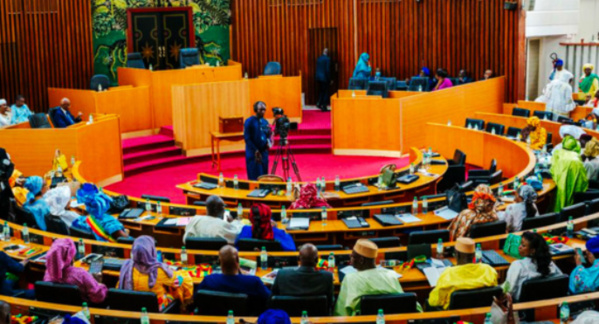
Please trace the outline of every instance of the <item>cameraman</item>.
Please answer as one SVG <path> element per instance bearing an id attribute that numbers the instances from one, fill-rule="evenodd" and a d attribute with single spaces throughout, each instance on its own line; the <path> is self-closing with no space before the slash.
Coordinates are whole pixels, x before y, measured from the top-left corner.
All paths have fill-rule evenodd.
<path id="1" fill-rule="evenodd" d="M 250 117 L 245 121 L 244 128 L 244 137 L 246 144 L 246 165 L 248 177 L 249 180 L 257 180 L 260 175 L 268 174 L 268 151 L 271 144 L 270 140 L 272 132 L 269 124 L 264 118 L 266 107 L 266 103 L 259 101 L 254 104 L 253 108 L 256 115 Z"/>

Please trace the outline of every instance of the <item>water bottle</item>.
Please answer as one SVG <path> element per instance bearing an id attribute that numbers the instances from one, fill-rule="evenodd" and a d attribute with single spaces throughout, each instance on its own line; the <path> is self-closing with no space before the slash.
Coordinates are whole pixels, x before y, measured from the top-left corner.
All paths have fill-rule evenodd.
<path id="1" fill-rule="evenodd" d="M 573 236 L 574 226 L 573 222 L 573 218 L 571 215 L 568 219 L 566 231 L 566 236 L 570 238 L 574 237 Z"/>
<path id="2" fill-rule="evenodd" d="M 93 117 L 93 115 L 91 114 L 89 114 L 89 119 L 88 123 L 91 124 L 94 122 Z"/>
<path id="3" fill-rule="evenodd" d="M 157 252 L 157 258 L 156 256 L 157 261 L 162 263 L 163 261 L 163 257 L 162 252 L 163 251 L 159 250 Z"/>
<path id="4" fill-rule="evenodd" d="M 149 69 L 151 71 L 153 71 L 153 66 L 150 62 Z"/>
<path id="5" fill-rule="evenodd" d="M 160 200 L 159 202 L 158 200 L 156 209 L 158 214 L 158 215 L 162 215 L 162 206 Z"/>
<path id="6" fill-rule="evenodd" d="M 570 311 L 569 306 L 567 302 L 563 302 L 560 308 L 560 324 L 564 324 L 568 323 L 570 315 Z"/>
<path id="7" fill-rule="evenodd" d="M 502 196 L 503 194 L 504 188 L 503 183 L 500 182 L 499 184 L 498 191 L 498 197 Z"/>
<path id="8" fill-rule="evenodd" d="M 268 257 L 267 252 L 265 247 L 263 246 L 261 251 L 260 258 L 260 265 L 262 270 L 264 270 L 268 269 Z"/>
<path id="9" fill-rule="evenodd" d="M 442 238 L 439 238 L 438 241 L 436 248 L 437 258 L 439 259 L 443 258 L 444 251 L 443 242 Z"/>
<path id="10" fill-rule="evenodd" d="M 30 243 L 30 238 L 28 228 L 26 223 L 24 223 L 22 231 L 22 239 L 26 245 Z"/>
<path id="11" fill-rule="evenodd" d="M 414 197 L 412 205 L 412 211 L 411 209 L 412 215 L 417 215 L 418 213 L 418 201 L 416 197 Z"/>
<path id="12" fill-rule="evenodd" d="M 527 145 L 529 148 L 531 144 L 531 140 L 529 135 L 526 140 Z"/>
<path id="13" fill-rule="evenodd" d="M 467 128 L 468 129 L 470 130 L 473 129 L 470 123 L 469 125 L 468 123 Z"/>
<path id="14" fill-rule="evenodd" d="M 300 324 L 309 324 L 310 322 L 309 320 L 307 311 L 302 311 L 302 315 L 301 317 Z"/>
<path id="15" fill-rule="evenodd" d="M 379 309 L 378 312 L 376 319 L 376 324 L 385 324 L 385 320 L 384 316 L 383 309 Z"/>
<path id="16" fill-rule="evenodd" d="M 289 220 L 287 216 L 288 215 L 286 209 L 287 208 L 283 205 L 281 209 L 281 217 L 282 223 L 286 224 L 290 221 Z"/>
<path id="17" fill-rule="evenodd" d="M 185 265 L 188 261 L 188 257 L 187 252 L 185 246 L 183 246 L 181 250 L 181 255 L 180 260 L 181 258 L 181 263 Z"/>
<path id="18" fill-rule="evenodd" d="M 484 323 L 485 324 L 492 324 L 491 317 L 492 317 L 491 313 L 487 313 L 486 316 Z"/>
<path id="19" fill-rule="evenodd" d="M 335 178 L 335 191 L 340 191 L 340 177 L 337 175 Z"/>
<path id="20" fill-rule="evenodd" d="M 482 262 L 483 252 L 482 254 L 482 249 L 480 244 L 479 242 L 476 246 L 475 255 L 475 263 L 479 263 Z"/>
<path id="21" fill-rule="evenodd" d="M 220 67 L 220 62 L 218 61 L 216 61 L 216 67 Z"/>
<path id="22" fill-rule="evenodd" d="M 451 126 L 452 124 L 451 120 L 448 120 L 447 126 Z"/>
<path id="23" fill-rule="evenodd" d="M 234 177 L 234 189 L 237 190 L 239 189 L 239 183 L 237 174 L 235 174 Z"/>
<path id="24" fill-rule="evenodd" d="M 415 167 L 413 163 L 410 164 L 409 173 L 411 175 L 413 175 L 415 171 Z"/>
<path id="25" fill-rule="evenodd" d="M 513 184 L 513 189 L 516 190 L 519 188 L 519 178 L 517 177 L 516 176 Z"/>
<path id="26" fill-rule="evenodd" d="M 423 196 L 422 208 L 422 212 L 423 214 L 427 214 L 428 212 L 428 203 L 426 195 L 424 198 Z"/>
<path id="27" fill-rule="evenodd" d="M 141 310 L 141 313 L 140 324 L 150 324 L 150 321 L 147 310 L 144 306 Z"/>
<path id="28" fill-rule="evenodd" d="M 78 246 L 78 253 L 80 256 L 80 258 L 83 258 L 85 255 L 85 245 L 82 238 L 81 240 L 80 238 Z"/>
<path id="29" fill-rule="evenodd" d="M 11 238 L 10 235 L 10 229 L 6 220 L 4 223 L 3 231 L 4 235 L 3 234 L 3 239 L 5 242 L 9 242 Z"/>
<path id="30" fill-rule="evenodd" d="M 492 128 L 491 133 L 492 135 L 496 135 L 495 128 Z"/>
<path id="31" fill-rule="evenodd" d="M 71 159 L 71 165 L 74 166 L 76 162 L 76 160 L 74 156 L 72 156 Z"/>
<path id="32" fill-rule="evenodd" d="M 355 98 L 356 96 L 356 95 L 355 91 L 352 91 L 352 98 Z"/>
<path id="33" fill-rule="evenodd" d="M 328 258 L 328 266 L 329 272 L 334 273 L 335 269 L 335 257 L 333 252 L 331 252 Z"/>
<path id="34" fill-rule="evenodd" d="M 151 204 L 149 199 L 146 199 L 145 206 L 145 208 L 146 212 L 150 213 L 152 208 L 151 209 Z"/>
<path id="35" fill-rule="evenodd" d="M 226 319 L 226 324 L 235 324 L 235 320 L 233 311 L 231 310 L 228 311 L 227 321 Z"/>
<path id="36" fill-rule="evenodd" d="M 98 84 L 98 92 L 102 92 L 103 91 L 102 86 L 101 84 Z"/>
<path id="37" fill-rule="evenodd" d="M 248 74 L 246 71 L 244 74 L 244 79 L 248 79 Z"/>
<path id="38" fill-rule="evenodd" d="M 242 219 L 243 213 L 243 208 L 241 203 L 239 203 L 237 209 L 237 217 L 238 219 Z M 284 209 L 284 206 L 283 207 Z"/>
<path id="39" fill-rule="evenodd" d="M 292 191 L 292 181 L 290 176 L 287 180 L 286 189 L 286 195 L 289 196 L 291 195 Z"/>
<path id="40" fill-rule="evenodd" d="M 326 181 L 324 175 L 321 180 L 321 190 L 323 194 L 326 190 Z"/>
<path id="41" fill-rule="evenodd" d="M 224 177 L 222 172 L 219 174 L 218 185 L 221 188 L 225 187 L 224 186 Z"/>
<path id="42" fill-rule="evenodd" d="M 423 92 L 423 88 L 422 85 L 419 85 L 418 88 L 418 92 Z"/>
<path id="43" fill-rule="evenodd" d="M 323 206 L 321 212 L 322 227 L 327 225 L 327 212 L 326 207 Z"/>
<path id="44" fill-rule="evenodd" d="M 89 320 L 91 317 L 90 311 L 88 306 L 87 302 L 83 302 L 82 305 L 82 312 L 87 319 Z"/>
<path id="45" fill-rule="evenodd" d="M 516 137 L 517 141 L 521 141 L 522 139 L 521 133 L 519 132 L 518 132 Z"/>

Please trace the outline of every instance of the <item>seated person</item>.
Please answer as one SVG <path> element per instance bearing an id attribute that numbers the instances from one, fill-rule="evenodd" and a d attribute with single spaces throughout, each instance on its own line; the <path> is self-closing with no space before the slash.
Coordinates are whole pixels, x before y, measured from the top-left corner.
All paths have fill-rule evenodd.
<path id="1" fill-rule="evenodd" d="M 124 227 L 117 219 L 105 213 L 110 209 L 111 198 L 99 191 L 95 185 L 86 182 L 77 192 L 77 199 L 79 203 L 84 203 L 89 216 L 82 216 L 73 221 L 72 227 L 85 231 L 92 232 L 97 240 L 115 242 L 118 237 L 127 237 L 128 235 L 125 231 Z"/>
<path id="2" fill-rule="evenodd" d="M 437 81 L 435 86 L 432 91 L 435 91 L 453 87 L 452 81 L 448 78 L 448 72 L 444 69 L 441 68 L 437 69 L 435 77 Z"/>
<path id="3" fill-rule="evenodd" d="M 437 284 L 429 295 L 428 304 L 434 307 L 441 307 L 446 310 L 449 306 L 451 294 L 455 291 L 464 290 L 469 290 L 497 286 L 497 273 L 494 268 L 486 264 L 480 263 L 472 263 L 475 252 L 475 241 L 469 238 L 461 237 L 456 240 L 455 247 L 455 257 L 457 262 L 457 266 L 446 268 L 439 277 Z"/>
<path id="4" fill-rule="evenodd" d="M 331 308 L 333 304 L 333 295 L 334 291 L 333 280 L 333 274 L 326 271 L 319 271 L 315 269 L 319 258 L 317 248 L 312 244 L 308 243 L 303 245 L 300 249 L 299 254 L 299 267 L 290 269 L 283 269 L 279 270 L 272 287 L 272 295 L 293 296 L 316 296 L 323 295 L 327 296 L 328 304 Z"/>
<path id="5" fill-rule="evenodd" d="M 586 249 L 585 254 L 588 267 L 585 267 L 582 262 L 583 260 L 579 257 L 578 253 L 575 253 L 575 258 L 576 266 L 570 275 L 570 279 L 569 288 L 571 293 L 576 294 L 586 292 L 591 292 L 596 291 L 599 287 L 599 236 L 589 239 L 586 243 Z"/>
<path id="6" fill-rule="evenodd" d="M 72 190 L 70 185 L 75 183 L 68 184 L 60 184 L 55 188 L 47 191 L 43 198 L 49 206 L 50 212 L 51 215 L 59 217 L 69 228 L 75 220 L 81 216 L 81 215 L 75 212 L 66 209 L 69 204 L 71 200 L 72 194 Z"/>
<path id="7" fill-rule="evenodd" d="M 582 156 L 583 163 L 587 174 L 587 179 L 590 181 L 597 181 L 599 177 L 599 141 L 593 138 L 586 143 Z"/>
<path id="8" fill-rule="evenodd" d="M 353 316 L 360 313 L 360 305 L 361 297 L 367 295 L 397 294 L 403 292 L 398 279 L 394 271 L 382 268 L 377 268 L 375 262 L 378 251 L 376 244 L 369 240 L 365 239 L 359 239 L 354 246 L 351 256 L 351 264 L 358 271 L 346 275 L 342 282 L 334 313 L 335 316 Z"/>
<path id="9" fill-rule="evenodd" d="M 318 190 L 315 184 L 311 183 L 306 183 L 301 189 L 299 197 L 296 201 L 292 203 L 289 209 L 303 209 L 320 208 L 325 207 L 330 208 L 331 206 L 327 203 L 325 199 L 318 196 Z"/>
<path id="10" fill-rule="evenodd" d="M 219 257 L 222 274 L 210 274 L 204 278 L 195 291 L 204 290 L 217 291 L 231 293 L 240 293 L 248 295 L 249 305 L 248 310 L 255 316 L 263 312 L 266 308 L 270 293 L 269 289 L 265 286 L 260 278 L 252 275 L 246 275 L 242 274 L 239 265 L 238 251 L 233 247 L 227 245 L 221 248 L 219 252 Z"/>
<path id="11" fill-rule="evenodd" d="M 572 136 L 572 137 L 578 141 L 580 140 L 583 135 L 586 135 L 586 133 L 582 128 L 575 125 L 573 125 L 565 124 L 561 126 L 559 130 L 559 134 L 562 139 L 562 140 L 568 135 Z M 554 151 L 562 148 L 562 143 L 558 143 L 553 150 Z M 577 144 L 581 147 L 585 147 L 579 143 Z"/>
<path id="12" fill-rule="evenodd" d="M 540 126 L 540 120 L 536 115 L 527 119 L 527 126 L 522 130 L 521 135 L 521 141 L 527 142 L 530 136 L 530 148 L 534 150 L 541 150 L 546 143 L 547 138 L 547 134 L 546 129 Z"/>
<path id="13" fill-rule="evenodd" d="M 25 182 L 24 187 L 28 190 L 27 199 L 23 207 L 26 210 L 33 214 L 37 224 L 30 224 L 30 226 L 37 225 L 41 230 L 45 231 L 46 229 L 45 216 L 50 213 L 50 209 L 48 204 L 42 197 L 47 190 L 47 186 L 42 178 L 38 176 L 32 176 L 27 178 Z"/>
<path id="14" fill-rule="evenodd" d="M 7 101 L 4 99 L 0 99 L 0 128 L 4 127 L 9 126 L 11 125 L 10 121 L 11 117 L 10 113 L 10 109 L 7 105 Z"/>
<path id="15" fill-rule="evenodd" d="M 15 198 L 17 205 L 22 207 L 27 200 L 27 194 L 30 192 L 23 186 L 26 180 L 26 178 L 22 176 L 22 174 L 19 170 L 15 169 L 14 170 L 9 180 L 9 184 L 12 189 L 13 194 Z"/>
<path id="16" fill-rule="evenodd" d="M 488 69 L 484 71 L 483 78 L 482 77 L 481 81 L 488 80 L 495 77 L 494 72 L 490 69 Z"/>
<path id="17" fill-rule="evenodd" d="M 599 91 L 598 89 L 595 93 L 594 97 L 585 105 L 586 107 L 599 108 Z M 596 115 L 595 116 L 599 115 L 599 111 L 592 110 L 594 111 L 592 112 Z"/>
<path id="18" fill-rule="evenodd" d="M 158 261 L 154 238 L 145 235 L 136 238 L 133 244 L 131 252 L 131 258 L 124 263 L 120 271 L 119 282 L 116 284 L 118 289 L 155 293 L 158 299 L 159 308 L 160 312 L 176 299 L 180 301 L 183 309 L 192 302 L 193 290 L 193 281 L 188 272 L 182 271 L 174 272 L 165 264 Z"/>
<path id="19" fill-rule="evenodd" d="M 237 237 L 243 226 L 240 220 L 233 220 L 229 215 L 226 221 L 223 220 L 225 213 L 225 204 L 221 198 L 217 196 L 209 196 L 206 202 L 207 215 L 197 215 L 192 218 L 186 227 L 183 242 L 189 237 L 208 238 L 221 238 L 226 240 L 230 244 L 234 244 Z"/>
<path id="20" fill-rule="evenodd" d="M 453 219 L 448 228 L 450 235 L 450 240 L 455 240 L 461 237 L 468 237 L 470 234 L 471 225 L 475 224 L 493 222 L 499 220 L 495 210 L 495 206 L 496 200 L 489 186 L 484 184 L 480 184 L 476 188 L 472 198 L 472 201 L 465 210 L 461 211 L 457 217 Z"/>
<path id="21" fill-rule="evenodd" d="M 67 98 L 63 98 L 60 105 L 54 112 L 53 116 L 51 116 L 54 123 L 55 123 L 54 128 L 65 128 L 74 124 L 81 122 L 82 113 L 80 111 L 77 117 L 73 116 L 69 109 L 70 107 L 70 100 Z"/>
<path id="22" fill-rule="evenodd" d="M 35 292 L 32 290 L 27 290 L 15 289 L 15 285 L 19 278 L 7 278 L 7 274 L 14 276 L 23 273 L 27 264 L 28 260 L 18 262 L 14 260 L 4 252 L 0 252 L 0 295 L 12 297 L 16 295 L 20 295 L 20 298 L 35 299 Z"/>
<path id="23" fill-rule="evenodd" d="M 564 207 L 574 204 L 574 194 L 579 193 L 586 192 L 588 188 L 588 181 L 586 171 L 579 155 L 580 147 L 577 141 L 571 136 L 567 135 L 562 142 L 562 149 L 553 151 L 552 165 L 550 171 L 557 188 L 554 211 L 559 212 Z"/>
<path id="24" fill-rule="evenodd" d="M 465 83 L 470 83 L 473 81 L 469 74 L 465 69 L 461 69 L 459 72 L 458 77 L 458 85 L 467 84 Z"/>
<path id="25" fill-rule="evenodd" d="M 429 89 L 433 89 L 435 87 L 436 83 L 436 79 L 431 76 L 431 73 L 429 68 L 427 67 L 422 67 L 422 68 L 417 76 L 414 77 L 428 78 L 429 82 Z M 406 79 L 406 83 L 408 83 L 409 85 L 410 79 Z M 422 90 L 426 92 L 426 88 Z"/>
<path id="26" fill-rule="evenodd" d="M 289 234 L 273 225 L 273 221 L 271 219 L 271 208 L 264 204 L 256 203 L 250 208 L 250 216 L 251 226 L 244 226 L 237 238 L 235 245 L 238 246 L 238 241 L 241 239 L 251 239 L 249 238 L 264 240 L 272 240 L 280 242 L 281 246 L 284 251 L 296 251 L 296 247 L 292 237 Z"/>
<path id="27" fill-rule="evenodd" d="M 375 71 L 375 75 L 368 80 L 372 81 L 379 81 L 381 79 L 382 75 L 380 67 L 377 67 Z"/>
<path id="28" fill-rule="evenodd" d="M 505 291 L 509 292 L 516 303 L 520 299 L 522 285 L 526 280 L 541 277 L 545 277 L 562 274 L 561 270 L 553 263 L 549 248 L 544 238 L 539 234 L 535 232 L 527 232 L 523 233 L 520 245 L 518 250 L 523 259 L 513 261 L 507 271 L 506 280 L 503 285 Z"/>
<path id="29" fill-rule="evenodd" d="M 29 121 L 29 116 L 34 115 L 29 108 L 25 103 L 25 97 L 22 95 L 17 95 L 15 104 L 11 105 L 11 114 L 12 112 L 11 120 L 11 124 L 17 124 L 27 122 Z"/>
<path id="30" fill-rule="evenodd" d="M 599 89 L 599 77 L 596 73 L 592 73 L 594 69 L 594 64 L 588 63 L 583 65 L 583 74 L 579 80 L 579 98 L 582 100 L 589 101 L 593 96 Z"/>
<path id="31" fill-rule="evenodd" d="M 84 269 L 73 266 L 73 261 L 77 252 L 74 242 L 70 239 L 65 238 L 63 239 L 56 239 L 52 244 L 49 251 L 46 255 L 46 271 L 44 277 L 44 281 L 62 284 L 76 285 L 80 290 L 82 299 L 88 302 L 98 304 L 103 302 L 106 296 L 108 290 L 106 286 L 101 283 L 101 274 L 96 274 L 92 276 L 89 272 Z"/>
<path id="32" fill-rule="evenodd" d="M 515 196 L 514 203 L 509 205 L 506 209 L 505 214 L 506 227 L 508 232 L 515 232 L 521 230 L 523 221 L 526 218 L 531 218 L 539 215 L 535 202 L 538 196 L 535 190 L 529 185 L 521 185 L 515 192 Z"/>

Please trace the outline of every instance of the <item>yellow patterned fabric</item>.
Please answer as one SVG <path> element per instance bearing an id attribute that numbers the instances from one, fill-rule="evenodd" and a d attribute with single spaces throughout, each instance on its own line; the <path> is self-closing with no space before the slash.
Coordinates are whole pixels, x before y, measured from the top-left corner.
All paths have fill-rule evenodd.
<path id="1" fill-rule="evenodd" d="M 178 299 L 183 305 L 187 301 L 191 300 L 193 296 L 193 280 L 186 271 L 175 271 L 170 279 L 163 270 L 159 269 L 154 287 L 150 288 L 148 283 L 149 279 L 149 276 L 138 271 L 137 269 L 133 268 L 133 291 L 151 292 L 155 293 L 159 301 L 159 307 L 161 310 L 165 307 L 172 301 Z M 175 281 L 179 281 L 177 286 Z M 119 288 L 119 283 L 115 286 Z"/>
<path id="2" fill-rule="evenodd" d="M 467 264 L 448 268 L 441 274 L 435 287 L 431 292 L 429 296 L 429 305 L 435 307 L 442 307 L 446 310 L 449 306 L 451 294 L 455 291 L 476 289 L 480 288 L 497 286 L 498 282 L 497 277 L 497 273 L 494 268 L 485 264 L 479 263 L 477 264 Z"/>
<path id="3" fill-rule="evenodd" d="M 541 150 L 546 143 L 547 135 L 546 129 L 540 126 L 540 118 L 534 116 L 527 119 L 528 129 L 529 129 L 530 145 L 533 150 Z M 527 139 L 522 139 L 525 140 Z"/>
<path id="4" fill-rule="evenodd" d="M 16 203 L 17 201 L 18 206 L 22 207 L 25 203 L 27 199 L 27 196 L 29 192 L 28 190 L 22 187 L 13 187 L 13 193 L 15 197 Z"/>

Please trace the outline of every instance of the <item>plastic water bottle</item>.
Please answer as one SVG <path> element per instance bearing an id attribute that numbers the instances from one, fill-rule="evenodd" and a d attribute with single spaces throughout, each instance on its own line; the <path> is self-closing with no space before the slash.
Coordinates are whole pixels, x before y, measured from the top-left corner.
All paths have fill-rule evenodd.
<path id="1" fill-rule="evenodd" d="M 261 251 L 260 258 L 260 265 L 262 270 L 264 270 L 268 269 L 268 255 L 265 247 L 263 246 Z"/>
<path id="2" fill-rule="evenodd" d="M 22 239 L 26 245 L 30 243 L 30 238 L 28 228 L 26 223 L 24 223 L 22 231 Z"/>
<path id="3" fill-rule="evenodd" d="M 518 132 L 516 137 L 517 141 L 521 141 L 522 139 L 521 133 L 519 132 Z"/>
<path id="4" fill-rule="evenodd" d="M 71 166 L 74 166 L 76 162 L 76 160 L 74 154 L 71 158 Z"/>
<path id="5" fill-rule="evenodd" d="M 379 309 L 378 312 L 376 319 L 376 324 L 385 324 L 385 320 L 384 316 L 383 309 Z"/>
<path id="6" fill-rule="evenodd" d="M 409 173 L 411 175 L 413 175 L 415 171 L 415 167 L 413 163 L 410 164 Z"/>
<path id="7" fill-rule="evenodd" d="M 223 188 L 224 186 L 224 177 L 222 171 L 219 175 L 219 177 L 218 184 L 220 188 Z"/>
<path id="8" fill-rule="evenodd" d="M 569 306 L 567 302 L 563 302 L 560 308 L 560 322 L 561 324 L 565 324 L 568 323 L 570 315 L 570 311 Z"/>
<path id="9" fill-rule="evenodd" d="M 291 195 L 292 191 L 292 181 L 291 177 L 288 177 L 286 187 L 286 195 L 289 196 Z"/>
<path id="10" fill-rule="evenodd" d="M 492 128 L 491 133 L 492 135 L 496 135 L 495 128 Z"/>
<path id="11" fill-rule="evenodd" d="M 566 235 L 567 237 L 571 238 L 573 237 L 574 227 L 573 218 L 571 215 L 568 219 L 566 230 Z"/>
<path id="12" fill-rule="evenodd" d="M 492 324 L 491 317 L 492 317 L 491 313 L 487 313 L 486 316 L 484 323 L 485 324 Z"/>
<path id="13" fill-rule="evenodd" d="M 335 188 L 335 191 L 340 191 L 340 177 L 337 175 L 335 178 L 335 186 L 334 184 Z"/>
<path id="14" fill-rule="evenodd" d="M 90 112 L 89 117 L 88 123 L 91 124 L 94 122 L 93 117 L 93 116 Z"/>
<path id="15" fill-rule="evenodd" d="M 429 146 L 428 151 L 429 158 L 432 158 L 433 152 L 432 147 L 430 147 Z"/>
<path id="16" fill-rule="evenodd" d="M 526 140 L 527 145 L 529 148 L 531 144 L 531 140 L 529 135 Z"/>
<path id="17" fill-rule="evenodd" d="M 237 209 L 237 217 L 238 219 L 242 219 L 243 215 L 243 208 L 241 203 L 239 203 Z M 284 209 L 284 206 L 283 207 Z"/>
<path id="18" fill-rule="evenodd" d="M 158 215 L 162 215 L 162 206 L 160 200 L 159 202 L 158 200 L 156 209 L 158 214 Z"/>
<path id="19" fill-rule="evenodd" d="M 286 207 L 283 205 L 281 209 L 281 217 L 282 223 L 286 224 L 287 223 L 289 222 L 289 218 L 288 220 L 287 215 Z"/>
<path id="20" fill-rule="evenodd" d="M 452 126 L 452 124 L 451 120 L 448 120 L 447 126 Z"/>
<path id="21" fill-rule="evenodd" d="M 153 66 L 150 62 L 149 69 L 151 71 L 153 71 Z"/>
<path id="22" fill-rule="evenodd" d="M 355 91 L 352 91 L 352 98 L 355 98 L 356 96 L 356 95 Z"/>
<path id="23" fill-rule="evenodd" d="M 235 174 L 234 177 L 234 189 L 237 190 L 239 189 L 239 183 L 237 174 Z"/>
<path id="24" fill-rule="evenodd" d="M 328 266 L 329 272 L 334 273 L 335 269 L 335 257 L 333 252 L 331 252 L 328 258 Z"/>
<path id="25" fill-rule="evenodd" d="M 141 310 L 141 313 L 140 324 L 150 324 L 150 321 L 148 313 L 146 308 L 144 306 Z"/>
<path id="26" fill-rule="evenodd" d="M 82 238 L 81 240 L 80 238 L 78 245 L 77 250 L 78 248 L 78 253 L 82 259 L 85 255 L 85 245 Z"/>
<path id="27" fill-rule="evenodd" d="M 300 324 L 309 324 L 310 322 L 309 320 L 307 311 L 302 311 L 302 315 L 300 320 Z"/>
<path id="28" fill-rule="evenodd" d="M 87 319 L 89 320 L 91 317 L 90 311 L 88 306 L 87 302 L 83 302 L 82 305 L 82 312 Z"/>
<path id="29" fill-rule="evenodd" d="M 246 71 L 244 74 L 244 79 L 248 79 L 248 74 Z"/>
<path id="30" fill-rule="evenodd" d="M 163 257 L 162 252 L 161 250 L 157 250 L 157 258 L 156 256 L 157 261 L 162 263 L 163 261 Z"/>
<path id="31" fill-rule="evenodd" d="M 471 124 L 468 124 L 467 127 L 467 129 L 471 130 L 472 128 Z"/>
<path id="32" fill-rule="evenodd" d="M 423 214 L 427 214 L 428 212 L 428 201 L 426 195 L 424 198 L 423 196 L 422 207 L 422 212 Z"/>
<path id="33" fill-rule="evenodd" d="M 9 242 L 11 238 L 10 235 L 10 229 L 8 225 L 7 221 L 4 222 L 3 233 L 3 239 L 5 242 Z"/>
<path id="34" fill-rule="evenodd" d="M 438 241 L 436 248 L 436 253 L 437 253 L 436 257 L 439 259 L 443 258 L 444 250 L 443 242 L 442 238 L 439 238 Z"/>
<path id="35" fill-rule="evenodd" d="M 321 212 L 322 227 L 327 225 L 327 212 L 326 207 L 323 206 Z"/>
<path id="36" fill-rule="evenodd" d="M 233 311 L 231 310 L 228 311 L 227 321 L 226 319 L 226 324 L 235 324 L 235 320 Z"/>
<path id="37" fill-rule="evenodd" d="M 480 244 L 479 242 L 476 246 L 475 253 L 475 263 L 481 263 L 482 261 L 482 255 L 483 257 L 482 249 Z"/>
<path id="38" fill-rule="evenodd" d="M 326 190 L 326 181 L 324 175 L 321 179 L 321 190 L 323 194 Z"/>
<path id="39" fill-rule="evenodd" d="M 98 84 L 98 92 L 102 92 L 103 90 L 103 88 L 101 84 Z"/>
<path id="40" fill-rule="evenodd" d="M 517 177 L 516 176 L 514 182 L 513 186 L 514 190 L 517 190 L 518 189 L 520 185 L 519 178 Z"/>
<path id="41" fill-rule="evenodd" d="M 500 182 L 499 184 L 498 191 L 498 197 L 502 196 L 503 194 L 504 188 L 503 183 Z"/>
<path id="42" fill-rule="evenodd" d="M 185 265 L 188 261 L 188 257 L 187 252 L 185 246 L 183 246 L 181 250 L 181 254 L 180 259 L 181 257 L 181 263 Z"/>
<path id="43" fill-rule="evenodd" d="M 419 85 L 418 88 L 418 92 L 423 92 L 423 88 L 422 85 Z"/>
<path id="44" fill-rule="evenodd" d="M 417 215 L 418 213 L 418 201 L 416 197 L 414 197 L 412 205 L 412 209 L 411 211 L 412 215 Z"/>
<path id="45" fill-rule="evenodd" d="M 152 208 L 151 209 L 151 204 L 149 199 L 146 199 L 145 206 L 145 210 L 149 213 L 150 213 Z"/>

